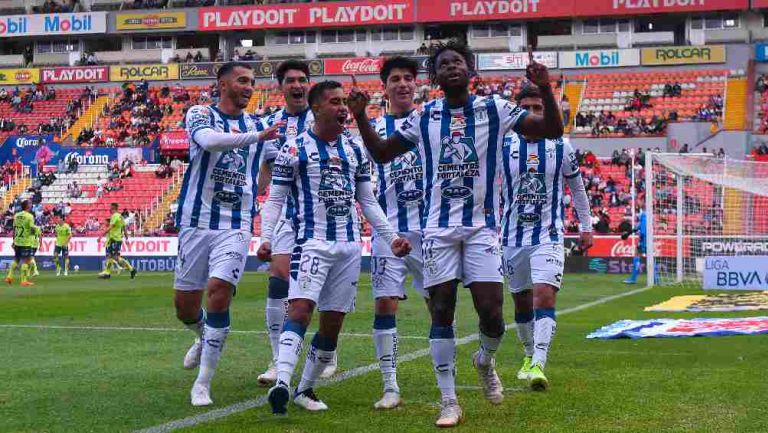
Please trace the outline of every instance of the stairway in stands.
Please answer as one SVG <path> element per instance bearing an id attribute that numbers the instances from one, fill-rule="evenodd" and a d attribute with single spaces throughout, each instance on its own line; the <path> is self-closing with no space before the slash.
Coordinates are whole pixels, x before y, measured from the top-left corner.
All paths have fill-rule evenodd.
<path id="1" fill-rule="evenodd" d="M 727 82 L 724 121 L 724 129 L 729 130 L 742 130 L 746 128 L 747 114 L 746 110 L 748 86 L 746 78 L 729 78 Z"/>
<path id="2" fill-rule="evenodd" d="M 13 202 L 14 198 L 28 189 L 31 184 L 31 180 L 28 176 L 23 176 L 18 178 L 18 179 L 2 197 L 2 205 L 1 209 L 3 210 L 7 209 L 9 205 Z"/>
<path id="3" fill-rule="evenodd" d="M 105 106 L 109 103 L 110 97 L 108 96 L 99 96 L 86 110 L 63 136 L 65 138 L 70 135 L 73 145 L 82 130 L 87 127 L 91 127 L 99 116 L 100 116 Z"/>
<path id="4" fill-rule="evenodd" d="M 565 84 L 564 95 L 567 96 L 571 107 L 570 119 L 569 123 L 565 127 L 565 134 L 569 134 L 572 127 L 575 114 L 579 112 L 579 108 L 583 91 L 585 84 L 582 82 L 568 82 Z"/>
<path id="5" fill-rule="evenodd" d="M 157 207 L 151 212 L 147 218 L 144 226 L 146 230 L 153 231 L 157 230 L 161 228 L 166 215 L 170 212 L 170 207 L 177 199 L 179 195 L 183 181 L 184 170 L 182 169 L 181 173 L 174 175 L 173 182 L 167 190 L 163 194 L 162 199 Z"/>

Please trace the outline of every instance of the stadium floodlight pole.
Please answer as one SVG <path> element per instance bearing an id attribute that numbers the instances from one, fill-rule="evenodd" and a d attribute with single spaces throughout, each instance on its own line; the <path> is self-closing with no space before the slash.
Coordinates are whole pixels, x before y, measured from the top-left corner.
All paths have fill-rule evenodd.
<path id="1" fill-rule="evenodd" d="M 655 190 L 655 186 L 653 182 L 653 158 L 655 154 L 650 151 L 646 153 L 645 174 L 645 182 L 646 232 L 646 259 L 647 285 L 652 287 L 655 283 L 654 278 L 655 255 L 654 232 L 654 224 L 653 205 Z"/>

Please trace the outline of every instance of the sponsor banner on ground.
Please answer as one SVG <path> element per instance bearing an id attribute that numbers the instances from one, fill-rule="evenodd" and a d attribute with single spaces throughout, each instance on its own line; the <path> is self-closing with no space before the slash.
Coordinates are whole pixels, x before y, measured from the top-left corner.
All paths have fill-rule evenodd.
<path id="1" fill-rule="evenodd" d="M 5 16 L 0 16 L 0 37 L 37 36 L 86 34 L 91 33 L 106 33 L 106 22 L 107 12 L 85 12 L 83 13 L 40 14 Z"/>
<path id="2" fill-rule="evenodd" d="M 9 69 L 0 69 L 0 85 L 30 84 L 36 83 L 40 81 L 40 70 L 37 68 L 13 68 Z"/>
<path id="3" fill-rule="evenodd" d="M 166 132 L 161 135 L 159 141 L 159 146 L 161 150 L 189 150 L 189 140 L 186 131 L 181 130 L 177 131 Z"/>
<path id="4" fill-rule="evenodd" d="M 645 48 L 641 49 L 641 62 L 643 66 L 656 65 L 704 64 L 713 63 L 726 63 L 726 47 L 723 45 L 714 45 L 712 46 L 681 46 L 661 47 Z"/>
<path id="5" fill-rule="evenodd" d="M 134 81 L 144 79 L 148 81 L 169 80 L 175 80 L 179 78 L 179 64 L 138 64 L 136 65 L 116 65 L 110 67 L 110 81 L 120 82 L 125 81 Z"/>
<path id="6" fill-rule="evenodd" d="M 657 312 L 722 312 L 745 311 L 768 310 L 768 292 L 760 292 L 756 293 L 705 295 L 696 295 L 676 296 L 664 302 L 645 308 L 644 311 Z"/>
<path id="7" fill-rule="evenodd" d="M 186 12 L 181 11 L 175 12 L 160 12 L 138 13 L 118 13 L 115 18 L 116 28 L 119 31 L 170 29 L 182 29 L 186 27 Z"/>
<path id="8" fill-rule="evenodd" d="M 515 53 L 483 53 L 477 55 L 477 66 L 478 70 L 521 70 L 526 68 L 529 63 L 529 57 L 527 52 L 519 52 Z M 549 68 L 557 68 L 558 64 L 558 52 L 534 52 L 534 60 L 538 63 L 542 64 Z"/>
<path id="9" fill-rule="evenodd" d="M 638 66 L 640 63 L 640 51 L 637 49 L 605 49 L 603 50 L 587 50 L 564 52 L 559 52 L 559 67 L 564 69 L 579 68 L 602 68 L 611 67 Z"/>
<path id="10" fill-rule="evenodd" d="M 758 316 L 759 317 L 737 318 L 725 319 L 721 318 L 669 319 L 634 320 L 622 320 L 603 327 L 586 336 L 590 339 L 646 338 L 673 337 L 714 336 L 749 335 L 768 333 L 768 317 Z"/>
<path id="11" fill-rule="evenodd" d="M 768 256 L 761 256 L 748 255 L 744 256 L 708 256 L 704 258 L 703 286 L 704 290 L 768 290 Z"/>
<path id="12" fill-rule="evenodd" d="M 105 66 L 85 66 L 83 67 L 67 67 L 41 68 L 40 77 L 43 83 L 49 84 L 58 83 L 85 83 L 108 82 L 110 77 L 109 71 L 109 67 Z"/>
<path id="13" fill-rule="evenodd" d="M 379 74 L 381 66 L 386 58 L 386 56 L 380 57 L 337 58 L 331 58 L 323 60 L 324 66 L 324 73 L 328 75 L 336 75 L 357 74 L 361 75 L 374 74 Z M 427 56 L 410 56 L 410 58 L 416 61 L 419 65 L 419 71 L 426 71 L 426 64 Z"/>
<path id="14" fill-rule="evenodd" d="M 414 20 L 414 9 L 412 0 L 392 0 L 387 2 L 371 1 L 354 1 L 302 4 L 274 4 L 266 6 L 205 7 L 198 10 L 198 25 L 200 31 L 213 31 L 247 29 L 285 29 L 331 27 L 363 26 L 393 24 L 412 24 Z"/>
<path id="15" fill-rule="evenodd" d="M 759 43 L 755 45 L 755 60 L 758 62 L 768 62 L 768 44 L 763 43 Z"/>

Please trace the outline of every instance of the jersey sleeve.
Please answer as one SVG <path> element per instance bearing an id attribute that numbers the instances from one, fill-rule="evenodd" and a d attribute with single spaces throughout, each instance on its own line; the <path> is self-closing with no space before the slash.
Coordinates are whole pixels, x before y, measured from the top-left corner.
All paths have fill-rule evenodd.
<path id="1" fill-rule="evenodd" d="M 494 102 L 496 106 L 499 118 L 501 133 L 507 133 L 511 130 L 520 134 L 519 128 L 524 118 L 528 115 L 528 111 L 523 109 L 509 101 L 501 99 L 495 99 Z"/>
<path id="2" fill-rule="evenodd" d="M 366 182 L 371 182 L 371 169 L 372 171 L 371 163 L 365 152 L 362 151 L 361 148 L 356 146 L 355 151 L 357 157 L 360 161 L 355 174 L 355 183 Z"/>
<path id="3" fill-rule="evenodd" d="M 194 139 L 194 135 L 199 131 L 205 129 L 213 129 L 214 119 L 210 108 L 202 105 L 195 105 L 188 110 L 185 119 L 186 130 L 189 137 Z"/>
<path id="4" fill-rule="evenodd" d="M 422 113 L 415 110 L 395 129 L 394 135 L 398 137 L 400 143 L 410 150 L 417 148 L 421 140 L 421 130 L 420 126 Z"/>
<path id="5" fill-rule="evenodd" d="M 272 182 L 276 185 L 290 185 L 294 181 L 298 168 L 298 149 L 296 143 L 293 141 L 289 141 L 282 147 L 275 157 L 272 175 Z"/>
<path id="6" fill-rule="evenodd" d="M 563 160 L 562 173 L 565 178 L 573 178 L 579 176 L 580 172 L 578 160 L 575 152 L 572 146 L 567 138 L 562 138 L 563 152 Z"/>

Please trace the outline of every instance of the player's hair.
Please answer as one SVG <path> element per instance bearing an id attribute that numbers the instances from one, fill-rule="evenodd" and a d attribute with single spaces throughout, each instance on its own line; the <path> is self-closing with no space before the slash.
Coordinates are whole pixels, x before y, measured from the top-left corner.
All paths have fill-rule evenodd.
<path id="1" fill-rule="evenodd" d="M 539 88 L 535 85 L 531 83 L 526 83 L 521 87 L 520 91 L 516 94 L 514 98 L 517 104 L 519 105 L 520 101 L 525 98 L 542 98 L 542 94 Z"/>
<path id="2" fill-rule="evenodd" d="M 221 66 L 217 72 L 217 81 L 221 80 L 225 76 L 232 72 L 236 67 L 244 68 L 249 70 L 253 70 L 252 66 L 247 63 L 243 62 L 232 61 L 226 63 Z"/>
<path id="3" fill-rule="evenodd" d="M 431 48 L 432 53 L 428 58 L 426 62 L 426 67 L 428 72 L 428 76 L 431 83 L 437 84 L 437 58 L 444 52 L 449 50 L 457 53 L 463 57 L 468 67 L 470 77 L 476 75 L 474 55 L 470 49 L 463 43 L 452 39 L 445 43 L 439 43 Z"/>
<path id="4" fill-rule="evenodd" d="M 110 204 L 110 207 L 115 207 L 119 208 L 119 204 L 115 202 L 114 202 Z"/>
<path id="5" fill-rule="evenodd" d="M 382 83 L 386 84 L 391 71 L 396 68 L 399 69 L 405 69 L 412 73 L 413 77 L 416 78 L 418 73 L 418 63 L 413 59 L 401 56 L 386 58 L 381 67 L 380 76 Z"/>
<path id="6" fill-rule="evenodd" d="M 325 80 L 327 81 L 322 81 L 314 85 L 310 90 L 308 96 L 308 102 L 310 106 L 312 106 L 319 101 L 323 93 L 327 90 L 331 90 L 339 88 L 343 88 L 342 84 L 339 82 L 331 80 Z"/>
<path id="7" fill-rule="evenodd" d="M 291 59 L 281 62 L 277 69 L 276 74 L 277 79 L 279 85 L 282 85 L 286 74 L 290 70 L 295 70 L 300 71 L 304 73 L 308 80 L 310 79 L 310 72 L 308 64 L 304 61 Z"/>
<path id="8" fill-rule="evenodd" d="M 27 210 L 31 207 L 31 203 L 30 200 L 24 200 L 21 202 L 21 206 L 22 210 L 26 211 Z"/>

